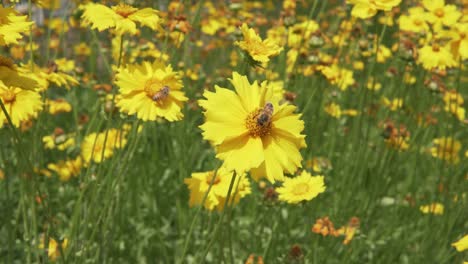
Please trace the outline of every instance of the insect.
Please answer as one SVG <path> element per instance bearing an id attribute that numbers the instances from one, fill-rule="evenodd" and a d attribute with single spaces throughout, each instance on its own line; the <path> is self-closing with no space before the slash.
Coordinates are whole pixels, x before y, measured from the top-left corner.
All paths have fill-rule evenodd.
<path id="1" fill-rule="evenodd" d="M 52 73 L 57 73 L 58 71 L 58 65 L 53 61 L 48 61 L 47 66 L 47 71 L 49 74 Z"/>
<path id="2" fill-rule="evenodd" d="M 267 102 L 264 107 L 260 113 L 257 118 L 257 124 L 261 126 L 264 126 L 270 123 L 271 122 L 271 118 L 273 114 L 273 104 L 269 102 Z"/>
<path id="3" fill-rule="evenodd" d="M 156 102 L 160 102 L 165 99 L 169 96 L 170 89 L 169 87 L 165 85 L 166 86 L 162 86 L 164 87 L 152 96 L 152 100 Z"/>

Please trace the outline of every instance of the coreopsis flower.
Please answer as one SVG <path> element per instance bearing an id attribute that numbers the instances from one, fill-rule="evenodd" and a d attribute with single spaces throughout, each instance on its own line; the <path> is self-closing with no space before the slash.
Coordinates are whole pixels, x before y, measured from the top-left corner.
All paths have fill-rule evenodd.
<path id="1" fill-rule="evenodd" d="M 317 22 L 313 20 L 307 20 L 293 25 L 288 29 L 287 43 L 288 42 L 288 47 L 300 49 L 298 48 L 300 48 L 311 38 L 312 34 L 319 30 L 319 26 Z"/>
<path id="2" fill-rule="evenodd" d="M 279 199 L 288 203 L 295 204 L 304 201 L 310 201 L 321 193 L 326 189 L 323 176 L 313 176 L 309 173 L 307 171 L 303 171 L 300 175 L 293 178 L 285 178 L 282 186 L 276 189 L 279 195 Z"/>
<path id="3" fill-rule="evenodd" d="M 62 98 L 54 100 L 46 99 L 46 100 L 45 104 L 47 109 L 50 114 L 54 115 L 60 113 L 71 112 L 72 108 L 72 106 L 69 102 Z"/>
<path id="4" fill-rule="evenodd" d="M 45 149 L 57 149 L 61 151 L 63 151 L 70 148 L 75 146 L 76 142 L 75 139 L 74 134 L 65 134 L 63 130 L 57 127 L 51 135 L 44 136 L 42 139 Z"/>
<path id="5" fill-rule="evenodd" d="M 390 11 L 394 7 L 398 6 L 402 0 L 347 0 L 347 2 L 354 5 L 351 12 L 352 16 L 357 17 L 362 19 L 366 19 L 374 16 L 379 10 L 386 11 Z"/>
<path id="6" fill-rule="evenodd" d="M 166 66 L 164 64 L 157 62 L 152 63 L 148 62 L 144 62 L 140 65 L 130 65 L 125 68 L 119 69 L 116 78 L 116 83 L 119 87 L 119 93 L 121 97 L 117 104 L 121 112 L 131 115 L 136 114 L 138 118 L 147 121 L 155 121 L 158 117 L 162 117 L 170 121 L 175 121 L 180 120 L 184 117 L 181 111 L 184 102 L 188 99 L 181 90 L 183 86 L 179 73 L 174 71 L 170 65 Z"/>
<path id="7" fill-rule="evenodd" d="M 347 88 L 355 83 L 355 81 L 353 77 L 353 72 L 350 70 L 344 68 L 340 68 L 338 65 L 334 64 L 330 65 L 332 66 L 321 66 L 318 68 L 323 75 L 328 79 L 331 84 L 336 85 L 342 90 L 347 90 Z"/>
<path id="8" fill-rule="evenodd" d="M 328 158 L 324 157 L 315 157 L 306 161 L 306 167 L 311 169 L 315 172 L 320 173 L 331 170 L 333 167 L 330 160 Z"/>
<path id="9" fill-rule="evenodd" d="M 283 49 L 274 42 L 271 39 L 267 38 L 263 40 L 257 35 L 253 28 L 249 28 L 245 23 L 241 26 L 241 30 L 243 35 L 243 40 L 241 41 L 235 42 L 235 45 L 239 46 L 242 50 L 246 51 L 253 60 L 258 63 L 266 63 L 269 61 L 270 57 L 278 55 Z"/>
<path id="10" fill-rule="evenodd" d="M 89 56 L 91 53 L 91 49 L 87 43 L 82 42 L 82 43 L 79 44 L 74 46 L 74 51 L 76 55 L 85 56 Z"/>
<path id="11" fill-rule="evenodd" d="M 444 212 L 444 208 L 443 204 L 439 203 L 431 203 L 433 204 L 423 205 L 419 207 L 419 208 L 422 213 L 427 214 L 442 215 Z"/>
<path id="12" fill-rule="evenodd" d="M 68 245 L 68 239 L 65 238 L 62 242 L 58 243 L 54 238 L 49 237 L 49 243 L 47 249 L 47 254 L 50 261 L 54 261 L 60 256 L 60 252 L 66 249 Z M 43 236 L 40 238 L 39 249 L 44 249 L 45 247 L 45 240 Z M 61 247 L 61 251 L 59 247 Z"/>
<path id="13" fill-rule="evenodd" d="M 443 25 L 446 26 L 450 26 L 456 23 L 461 16 L 461 12 L 456 9 L 458 8 L 454 5 L 445 5 L 445 0 L 423 0 L 422 3 L 425 9 L 429 11 L 426 15 L 426 19 L 429 23 L 433 24 L 436 31 Z"/>
<path id="14" fill-rule="evenodd" d="M 207 210 L 213 210 L 216 208 L 219 212 L 224 208 L 227 196 L 233 175 L 233 171 L 229 171 L 224 168 L 221 168 L 216 171 L 212 171 L 196 173 L 192 173 L 191 178 L 184 179 L 184 183 L 187 184 L 190 191 L 190 199 L 189 204 L 190 206 L 201 205 L 203 199 L 213 179 L 212 186 L 203 205 Z M 236 178 L 233 184 L 233 188 L 231 192 L 230 200 L 233 204 L 237 204 L 241 198 L 251 193 L 250 184 L 244 173 L 241 175 L 236 175 Z M 216 175 L 214 180 L 213 180 L 214 172 Z"/>
<path id="15" fill-rule="evenodd" d="M 134 35 L 137 33 L 136 23 L 143 25 L 155 30 L 163 31 L 161 24 L 162 20 L 159 16 L 159 12 L 151 8 L 138 9 L 126 4 L 119 4 L 110 8 L 101 4 L 89 3 L 84 6 L 84 11 L 82 16 L 84 25 L 90 25 L 92 29 L 97 29 L 99 32 L 113 27 L 119 35 L 126 33 Z"/>
<path id="16" fill-rule="evenodd" d="M 4 105 L 11 120 L 14 126 L 19 127 L 22 121 L 26 121 L 33 117 L 42 109 L 42 105 L 41 96 L 37 92 L 30 90 L 25 90 L 18 87 L 12 86 L 6 86 L 0 79 L 0 99 Z M 0 113 L 0 129 L 7 122 L 7 118 L 2 110 Z"/>
<path id="17" fill-rule="evenodd" d="M 395 98 L 390 100 L 390 99 L 386 97 L 382 97 L 382 104 L 388 108 L 392 111 L 395 111 L 403 107 L 403 99 L 401 98 Z"/>
<path id="18" fill-rule="evenodd" d="M 16 11 L 12 8 L 8 8 L 0 7 L 0 46 L 3 46 L 11 44 L 18 44 L 18 40 L 22 38 L 22 33 L 29 32 L 30 26 L 34 23 L 27 21 L 27 16 L 18 15 Z"/>
<path id="19" fill-rule="evenodd" d="M 88 164 L 91 160 L 97 163 L 101 163 L 103 160 L 110 158 L 114 154 L 114 150 L 123 148 L 127 142 L 125 129 L 123 130 L 113 128 L 103 132 L 99 133 L 92 133 L 86 136 L 83 141 L 81 147 L 81 155 L 85 163 Z M 106 139 L 106 134 L 107 132 L 107 141 Z"/>
<path id="20" fill-rule="evenodd" d="M 426 21 L 426 14 L 423 8 L 421 7 L 413 7 L 408 10 L 409 14 L 407 15 L 401 15 L 399 18 L 399 26 L 402 31 L 408 31 L 412 32 L 419 33 L 429 32 L 429 26 Z"/>
<path id="21" fill-rule="evenodd" d="M 430 153 L 431 151 L 432 156 L 438 158 L 455 164 L 459 162 L 459 153 L 461 149 L 461 145 L 460 141 L 456 140 L 451 137 L 440 137 L 442 138 L 437 138 L 433 140 L 433 144 L 434 146 L 430 148 Z"/>
<path id="22" fill-rule="evenodd" d="M 302 158 L 299 149 L 306 147 L 305 136 L 301 134 L 304 128 L 304 124 L 299 114 L 294 114 L 296 107 L 289 104 L 279 104 L 273 93 L 273 89 L 264 81 L 260 86 L 256 81 L 251 85 L 246 77 L 234 72 L 231 82 L 236 92 L 215 85 L 215 92 L 205 91 L 204 95 L 205 99 L 199 101 L 199 105 L 205 109 L 204 115 L 206 119 L 204 124 L 199 127 L 203 130 L 203 137 L 211 142 L 216 148 L 218 158 L 224 161 L 224 166 L 231 170 L 235 170 L 239 173 L 251 170 L 251 174 L 256 180 L 264 176 L 271 182 L 284 179 L 284 172 L 292 174 L 300 167 Z"/>
<path id="23" fill-rule="evenodd" d="M 468 235 L 466 235 L 460 239 L 456 242 L 452 243 L 452 246 L 456 248 L 456 250 L 460 252 L 464 251 L 468 249 Z"/>
<path id="24" fill-rule="evenodd" d="M 70 160 L 63 160 L 59 161 L 56 163 L 51 163 L 47 165 L 47 168 L 51 171 L 56 173 L 59 177 L 60 181 L 64 182 L 69 181 L 71 177 L 75 177 L 78 176 L 83 166 L 83 162 L 81 157 L 78 156 L 76 159 Z"/>
<path id="25" fill-rule="evenodd" d="M 419 52 L 418 61 L 422 65 L 424 69 L 429 70 L 436 68 L 443 70 L 449 67 L 453 67 L 457 64 L 452 55 L 449 49 L 443 46 L 436 44 L 431 45 L 426 45 L 419 49 L 418 54 Z"/>

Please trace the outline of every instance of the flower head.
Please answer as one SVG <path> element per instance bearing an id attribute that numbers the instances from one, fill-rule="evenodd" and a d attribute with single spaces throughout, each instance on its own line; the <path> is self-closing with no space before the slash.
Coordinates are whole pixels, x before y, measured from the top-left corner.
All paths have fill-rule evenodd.
<path id="1" fill-rule="evenodd" d="M 278 55 L 281 52 L 282 48 L 280 47 L 270 39 L 268 38 L 264 40 L 261 39 L 252 28 L 248 28 L 248 27 L 245 23 L 241 26 L 241 30 L 243 35 L 243 41 L 235 42 L 235 44 L 248 53 L 255 62 L 265 63 L 268 62 L 270 57 Z"/>
<path id="2" fill-rule="evenodd" d="M 66 249 L 68 245 L 68 239 L 65 238 L 62 242 L 58 242 L 54 239 L 50 237 L 49 238 L 49 243 L 47 249 L 47 254 L 50 260 L 50 261 L 54 261 L 60 256 L 60 252 Z M 39 246 L 40 250 L 45 248 L 45 240 L 43 236 L 42 236 L 40 240 Z"/>
<path id="3" fill-rule="evenodd" d="M 429 23 L 433 24 L 436 30 L 442 27 L 442 25 L 449 26 L 455 24 L 462 14 L 457 9 L 456 5 L 445 5 L 445 0 L 423 0 L 422 3 L 425 9 L 429 11 L 426 15 L 426 19 Z"/>
<path id="4" fill-rule="evenodd" d="M 173 70 L 170 65 L 166 66 L 156 62 L 152 64 L 148 62 L 144 62 L 140 65 L 131 65 L 118 71 L 116 84 L 119 86 L 119 90 L 121 97 L 117 104 L 121 112 L 131 115 L 136 113 L 137 117 L 145 121 L 153 121 L 159 117 L 163 117 L 169 121 L 176 121 L 182 119 L 183 115 L 181 111 L 183 102 L 189 100 L 181 90 L 183 85 L 179 74 Z"/>
<path id="5" fill-rule="evenodd" d="M 452 243 L 452 247 L 453 245 L 456 249 L 456 250 L 460 252 L 464 251 L 468 249 L 468 235 L 463 236 L 461 239 L 456 242 Z"/>
<path id="6" fill-rule="evenodd" d="M 138 9 L 126 4 L 120 4 L 110 8 L 102 4 L 90 3 L 84 6 L 83 19 L 83 23 L 86 25 L 91 25 L 91 29 L 98 29 L 100 32 L 109 28 L 114 28 L 118 34 L 129 33 L 133 35 L 137 33 L 136 23 L 146 26 L 154 30 L 157 29 L 162 31 L 161 25 L 161 19 L 158 11 L 151 8 Z"/>
<path id="7" fill-rule="evenodd" d="M 0 99 L 3 103 L 9 115 L 14 126 L 19 127 L 21 122 L 28 120 L 36 115 L 38 111 L 42 110 L 42 105 L 41 96 L 37 92 L 28 90 L 24 90 L 20 88 L 12 86 L 6 86 L 0 79 Z M 0 128 L 8 121 L 2 110 L 0 113 Z"/>
<path id="8" fill-rule="evenodd" d="M 288 203 L 294 204 L 303 201 L 309 201 L 316 197 L 319 194 L 325 191 L 324 176 L 312 176 L 309 172 L 303 171 L 300 175 L 293 178 L 285 178 L 282 186 L 276 189 L 279 194 L 279 199 Z"/>
<path id="9" fill-rule="evenodd" d="M 443 204 L 439 203 L 431 203 L 433 204 L 424 205 L 419 208 L 422 213 L 427 214 L 442 215 L 444 211 L 444 207 Z"/>
<path id="10" fill-rule="evenodd" d="M 354 5 L 352 11 L 352 16 L 360 18 L 365 19 L 372 17 L 380 10 L 386 11 L 390 11 L 394 7 L 400 4 L 401 0 L 348 0 L 348 2 Z"/>
<path id="11" fill-rule="evenodd" d="M 459 157 L 459 153 L 461 149 L 461 142 L 450 137 L 440 137 L 442 138 L 437 138 L 433 140 L 433 142 L 434 146 L 430 149 L 432 156 L 441 159 L 455 164 L 459 162 L 460 158 Z"/>
<path id="12" fill-rule="evenodd" d="M 203 199 L 207 191 L 213 179 L 212 187 L 203 205 L 206 209 L 211 210 L 216 209 L 220 212 L 224 207 L 231 182 L 233 176 L 233 172 L 229 171 L 224 168 L 220 168 L 217 172 L 212 171 L 197 173 L 192 173 L 191 178 L 186 178 L 184 181 L 190 190 L 190 206 L 199 205 L 202 203 Z M 251 193 L 250 184 L 244 173 L 244 175 L 237 175 L 237 176 L 233 184 L 231 198 L 234 204 L 238 203 L 241 198 Z M 215 176 L 214 181 L 213 176 Z M 216 176 L 213 174 L 216 173 Z"/>
<path id="13" fill-rule="evenodd" d="M 121 130 L 117 129 L 108 129 L 110 130 L 99 133 L 92 133 L 86 136 L 82 143 L 81 148 L 81 155 L 85 163 L 88 164 L 91 160 L 97 163 L 101 163 L 105 159 L 109 158 L 114 154 L 114 149 L 118 149 L 122 148 L 126 145 L 127 141 L 125 137 L 126 133 L 125 128 L 123 131 L 123 136 Z"/>
<path id="14" fill-rule="evenodd" d="M 18 40 L 22 38 L 21 33 L 29 31 L 30 27 L 34 22 L 27 22 L 27 16 L 19 16 L 13 8 L 8 8 L 0 7 L 0 46 L 3 46 L 11 44 L 18 44 Z"/>
<path id="15" fill-rule="evenodd" d="M 204 95 L 205 99 L 198 102 L 205 110 L 204 114 L 207 121 L 199 127 L 203 130 L 203 136 L 215 146 L 217 151 L 217 158 L 224 160 L 224 165 L 230 170 L 235 170 L 240 173 L 250 170 L 255 180 L 265 176 L 269 181 L 283 180 L 284 172 L 293 173 L 300 167 L 302 158 L 298 148 L 306 147 L 305 136 L 301 134 L 304 128 L 304 124 L 299 114 L 294 114 L 296 107 L 289 104 L 278 104 L 279 99 L 274 97 L 273 89 L 265 82 L 260 85 L 256 82 L 250 84 L 246 76 L 242 76 L 234 71 L 231 82 L 235 88 L 236 92 L 215 85 L 215 92 L 205 91 Z"/>

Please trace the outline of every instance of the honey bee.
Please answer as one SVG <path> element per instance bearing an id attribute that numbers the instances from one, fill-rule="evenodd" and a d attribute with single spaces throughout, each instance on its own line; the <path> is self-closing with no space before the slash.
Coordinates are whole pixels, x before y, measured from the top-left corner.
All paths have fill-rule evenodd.
<path id="1" fill-rule="evenodd" d="M 165 99 L 169 96 L 170 88 L 166 85 L 162 87 L 161 90 L 160 90 L 152 96 L 152 100 L 156 102 L 160 102 Z"/>
<path id="2" fill-rule="evenodd" d="M 53 61 L 48 61 L 47 66 L 47 73 L 57 73 L 58 71 L 58 65 Z"/>
<path id="3" fill-rule="evenodd" d="M 271 122 L 271 118 L 273 114 L 273 104 L 269 102 L 267 102 L 264 107 L 260 113 L 257 118 L 257 124 L 261 126 L 264 126 L 270 123 Z"/>

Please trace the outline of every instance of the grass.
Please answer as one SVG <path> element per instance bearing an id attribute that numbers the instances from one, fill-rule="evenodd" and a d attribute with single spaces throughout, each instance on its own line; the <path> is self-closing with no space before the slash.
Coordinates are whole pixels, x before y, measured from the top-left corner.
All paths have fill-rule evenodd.
<path id="1" fill-rule="evenodd" d="M 79 67 L 71 74 L 80 81 L 69 90 L 51 85 L 41 98 L 63 98 L 71 103 L 73 111 L 56 115 L 40 111 L 31 128 L 25 130 L 5 124 L 0 131 L 0 169 L 5 173 L 0 185 L 0 259 L 7 263 L 175 263 L 244 263 L 250 254 L 263 257 L 265 263 L 462 263 L 468 256 L 451 245 L 468 231 L 467 201 L 466 197 L 468 168 L 465 155 L 468 144 L 467 124 L 445 111 L 441 92 L 430 91 L 427 81 L 436 73 L 425 70 L 417 62 L 403 60 L 396 49 L 384 63 L 376 63 L 376 55 L 360 57 L 359 40 L 372 33 L 378 44 L 389 47 L 399 42 L 399 25 L 385 26 L 377 22 L 379 16 L 352 24 L 363 32 L 357 37 L 349 34 L 346 46 L 340 47 L 330 42 L 307 51 L 310 57 L 319 51 L 336 57 L 339 66 L 353 71 L 354 85 L 343 91 L 318 72 L 308 76 L 303 73 L 304 66 L 312 63 L 299 57 L 292 72 L 286 72 L 288 47 L 267 66 L 279 74 L 286 90 L 296 94 L 295 104 L 304 121 L 307 146 L 302 152 L 304 169 L 313 171 L 306 161 L 322 156 L 332 164 L 329 169 L 312 173 L 325 175 L 326 191 L 311 201 L 293 205 L 269 199 L 266 195 L 269 183 L 251 181 L 252 193 L 221 212 L 211 212 L 199 207 L 189 207 L 189 191 L 183 181 L 194 172 L 213 170 L 221 165 L 212 146 L 203 139 L 199 126 L 205 121 L 197 102 L 205 89 L 213 89 L 214 85 L 232 88 L 227 80 L 233 70 L 248 74 L 250 81 L 267 79 L 263 70 L 245 65 L 241 52 L 232 44 L 235 38 L 242 39 L 236 33 L 212 36 L 200 32 L 200 22 L 208 20 L 203 1 L 191 10 L 187 7 L 181 11 L 192 24 L 193 29 L 178 47 L 168 34 L 156 38 L 151 30 L 143 28 L 140 36 L 126 36 L 121 46 L 111 46 L 111 33 L 75 28 L 68 32 L 54 29 L 40 35 L 31 34 L 31 40 L 41 46 L 33 56 L 35 64 L 46 65 L 52 54 L 74 60 Z M 179 71 L 195 70 L 198 80 L 184 76 L 184 91 L 190 100 L 183 109 L 184 119 L 173 123 L 162 120 L 148 123 L 106 108 L 105 96 L 92 89 L 94 84 L 111 84 L 113 95 L 118 91 L 113 79 L 112 65 L 127 63 L 130 54 L 139 48 L 139 38 L 153 42 L 169 55 L 169 62 Z M 131 125 L 126 146 L 101 163 L 92 163 L 68 181 L 61 181 L 53 172 L 48 178 L 37 171 L 51 163 L 79 155 L 81 143 L 89 133 L 115 128 L 122 131 L 124 123 Z M 345 32 L 339 28 L 340 22 L 350 20 L 350 9 L 332 1 L 313 1 L 296 13 L 329 25 L 321 32 L 329 39 Z M 359 218 L 359 229 L 348 245 L 343 244 L 343 237 L 323 236 L 310 231 L 316 220 L 327 215 L 336 227 L 345 226 L 352 217 Z M 460 162 L 456 165 L 430 155 L 433 139 L 446 136 L 461 141 Z M 385 144 L 383 123 L 391 119 L 396 128 L 403 124 L 411 134 L 408 149 L 402 152 Z M 77 144 L 63 151 L 45 149 L 41 139 L 52 132 L 57 126 L 73 134 Z M 467 98 L 466 61 L 440 75 L 446 86 Z M 323 109 L 333 101 L 345 109 L 356 109 L 359 115 L 334 118 Z M 63 248 L 58 245 L 56 259 L 46 256 L 52 252 L 39 248 L 41 237 L 46 245 L 52 240 L 69 243 Z M 444 214 L 423 214 L 418 207 L 435 202 L 444 204 Z M 69 47 L 78 44 L 78 40 L 89 44 L 91 51 L 89 57 L 74 55 Z M 403 106 L 394 111 L 383 105 L 381 97 L 403 98 Z M 282 7 L 277 5 L 272 11 L 251 10 L 258 16 L 276 20 Z M 438 123 L 425 125 L 418 121 L 418 114 L 430 114 Z M 375 91 L 364 88 L 371 78 L 383 87 Z M 403 76 L 407 68 L 416 79 L 414 83 L 405 82 Z M 237 66 L 229 66 L 232 49 L 239 55 Z M 144 0 L 140 7 L 161 7 L 160 3 Z M 364 70 L 353 70 L 353 61 L 365 61 Z M 51 49 L 47 46 L 55 39 L 60 39 L 60 50 Z M 293 258 L 291 248 L 297 244 L 300 248 L 300 257 Z M 262 38 L 272 24 L 260 28 Z M 402 14 L 412 4 L 402 3 Z M 388 75 L 388 68 L 396 69 L 396 74 Z M 121 55 L 112 60 L 111 50 Z M 342 10 L 343 14 L 332 16 L 334 10 Z M 1 56 L 10 56 L 4 48 Z M 208 47 L 219 40 L 221 45 Z M 90 119 L 82 123 L 84 115 Z"/>

